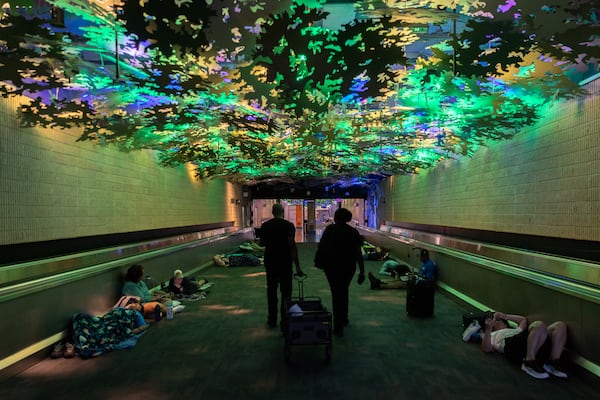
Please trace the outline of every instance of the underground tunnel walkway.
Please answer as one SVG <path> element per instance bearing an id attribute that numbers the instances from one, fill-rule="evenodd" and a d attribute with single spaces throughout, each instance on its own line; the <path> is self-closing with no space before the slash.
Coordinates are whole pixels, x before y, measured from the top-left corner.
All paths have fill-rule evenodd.
<path id="1" fill-rule="evenodd" d="M 264 268 L 260 267 L 210 267 L 198 274 L 214 283 L 206 300 L 185 303 L 187 307 L 171 321 L 164 320 L 152 325 L 134 348 L 107 353 L 95 359 L 46 359 L 17 376 L 0 383 L 0 398 L 4 400 L 21 399 L 194 399 L 420 399 L 478 399 L 483 398 L 550 399 L 590 399 L 597 395 L 597 385 L 572 373 L 566 381 L 553 378 L 543 381 L 533 379 L 499 355 L 483 354 L 477 344 L 466 344 L 461 341 L 463 308 L 440 290 L 436 293 L 435 315 L 431 318 L 417 319 L 405 315 L 405 290 L 374 291 L 369 289 L 368 280 L 360 287 L 354 281 L 351 287 L 350 322 L 343 338 L 334 338 L 331 364 L 325 364 L 324 346 L 293 346 L 290 363 L 285 364 L 283 354 L 283 340 L 278 330 L 266 328 L 266 302 Z M 305 285 L 305 296 L 320 296 L 327 307 L 332 309 L 327 284 L 322 272 L 312 267 L 315 243 L 299 243 L 301 264 L 308 275 Z M 379 270 L 380 262 L 368 261 L 365 268 L 375 274 Z"/>

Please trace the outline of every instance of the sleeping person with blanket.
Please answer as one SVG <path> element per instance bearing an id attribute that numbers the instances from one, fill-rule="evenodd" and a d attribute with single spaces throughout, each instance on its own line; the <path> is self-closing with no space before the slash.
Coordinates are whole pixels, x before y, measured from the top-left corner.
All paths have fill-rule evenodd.
<path id="1" fill-rule="evenodd" d="M 109 351 L 135 347 L 137 341 L 145 332 L 148 327 L 143 315 L 138 311 L 133 309 L 117 307 L 112 309 L 102 316 L 94 316 L 82 313 L 78 313 L 73 316 L 73 339 L 75 350 L 80 357 L 85 358 L 95 357 Z"/>

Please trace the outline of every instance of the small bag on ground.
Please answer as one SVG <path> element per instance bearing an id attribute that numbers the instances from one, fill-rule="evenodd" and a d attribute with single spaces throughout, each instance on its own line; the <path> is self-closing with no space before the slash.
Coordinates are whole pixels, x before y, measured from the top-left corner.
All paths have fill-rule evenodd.
<path id="1" fill-rule="evenodd" d="M 473 311 L 471 312 L 467 312 L 463 314 L 463 319 L 462 323 L 464 328 L 470 325 L 474 321 L 472 320 L 477 320 L 481 327 L 485 327 L 485 320 L 492 317 L 493 311 Z"/>

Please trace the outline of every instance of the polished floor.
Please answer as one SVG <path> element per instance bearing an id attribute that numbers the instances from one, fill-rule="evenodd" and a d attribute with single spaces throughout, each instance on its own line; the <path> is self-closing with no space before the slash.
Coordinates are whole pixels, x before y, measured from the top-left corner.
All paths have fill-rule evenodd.
<path id="1" fill-rule="evenodd" d="M 596 379 L 584 379 L 575 366 L 570 366 L 568 379 L 553 378 L 543 381 L 533 379 L 499 355 L 483 354 L 476 345 L 463 343 L 461 339 L 463 307 L 441 291 L 436 292 L 435 317 L 419 319 L 405 315 L 405 290 L 370 290 L 368 283 L 351 286 L 350 323 L 343 338 L 334 338 L 331 364 L 326 364 L 324 346 L 294 346 L 289 364 L 283 360 L 283 339 L 277 330 L 265 327 L 265 276 L 262 267 L 210 267 L 200 274 L 214 283 L 206 300 L 186 303 L 187 308 L 170 321 L 164 320 L 152 325 L 134 349 L 111 352 L 94 359 L 47 359 L 16 376 L 0 383 L 0 400 L 47 399 L 212 399 L 267 399 L 271 400 L 330 399 L 546 399 L 598 399 L 599 387 Z M 300 243 L 299 248 L 302 263 L 308 276 L 305 285 L 305 296 L 319 296 L 330 309 L 330 298 L 323 272 L 312 268 L 312 258 L 316 247 L 315 243 Z M 380 262 L 367 262 L 367 271 L 377 272 Z"/>

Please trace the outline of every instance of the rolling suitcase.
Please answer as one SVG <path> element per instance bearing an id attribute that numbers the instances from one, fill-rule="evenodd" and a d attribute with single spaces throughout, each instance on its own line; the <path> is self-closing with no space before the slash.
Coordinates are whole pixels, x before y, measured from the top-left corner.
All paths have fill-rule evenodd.
<path id="1" fill-rule="evenodd" d="M 434 315 L 435 282 L 421 279 L 412 279 L 408 281 L 406 296 L 406 311 L 408 315 L 416 317 L 428 317 Z"/>
<path id="2" fill-rule="evenodd" d="M 324 345 L 326 361 L 328 364 L 331 360 L 332 342 L 331 338 L 332 316 L 323 305 L 319 297 L 309 297 L 305 298 L 303 292 L 303 282 L 306 278 L 306 275 L 300 276 L 293 276 L 298 281 L 299 291 L 299 297 L 290 299 L 286 304 L 286 312 L 283 323 L 284 349 L 284 358 L 287 363 L 291 359 L 291 346 L 302 345 Z"/>

